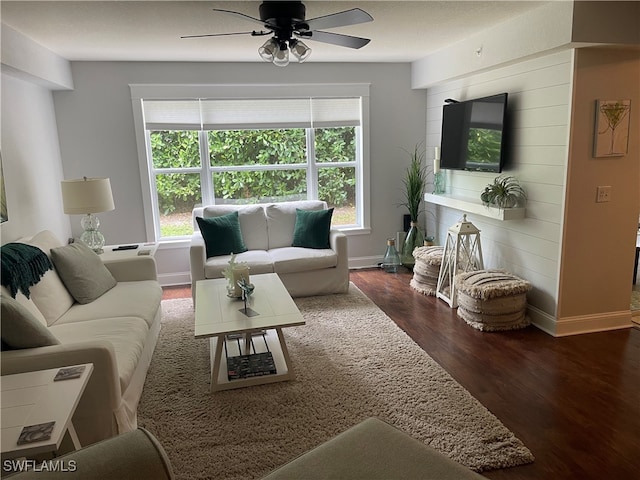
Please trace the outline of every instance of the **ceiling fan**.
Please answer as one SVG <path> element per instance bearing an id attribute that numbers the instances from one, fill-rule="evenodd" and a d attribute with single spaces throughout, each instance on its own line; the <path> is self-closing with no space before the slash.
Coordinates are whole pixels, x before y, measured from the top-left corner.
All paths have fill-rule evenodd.
<path id="1" fill-rule="evenodd" d="M 240 17 L 261 25 L 262 29 L 258 31 L 207 34 L 201 35 L 187 35 L 180 38 L 194 38 L 248 34 L 252 36 L 274 35 L 259 48 L 258 52 L 263 59 L 279 66 L 286 66 L 289 62 L 289 51 L 301 63 L 307 59 L 311 53 L 311 49 L 300 40 L 301 38 L 355 49 L 361 48 L 369 43 L 370 39 L 322 31 L 319 29 L 335 28 L 369 22 L 374 19 L 366 12 L 357 8 L 306 20 L 306 9 L 301 1 L 263 1 L 259 7 L 260 18 L 255 18 L 239 12 L 219 9 L 212 10 Z"/>

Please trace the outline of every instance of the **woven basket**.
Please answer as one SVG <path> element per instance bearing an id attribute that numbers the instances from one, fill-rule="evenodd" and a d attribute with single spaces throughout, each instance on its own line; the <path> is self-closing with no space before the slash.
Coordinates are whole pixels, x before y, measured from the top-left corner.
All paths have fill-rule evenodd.
<path id="1" fill-rule="evenodd" d="M 456 284 L 458 307 L 457 314 L 470 325 L 482 331 L 493 331 L 519 329 L 528 326 L 530 322 L 526 316 L 526 293 L 532 289 L 530 283 L 502 270 L 482 270 L 478 271 L 468 272 L 457 275 L 455 280 Z"/>
<path id="2" fill-rule="evenodd" d="M 435 296 L 440 266 L 442 262 L 443 246 L 424 246 L 414 249 L 413 254 L 415 260 L 415 264 L 413 270 L 414 275 L 410 282 L 410 286 L 415 290 L 425 295 Z"/>

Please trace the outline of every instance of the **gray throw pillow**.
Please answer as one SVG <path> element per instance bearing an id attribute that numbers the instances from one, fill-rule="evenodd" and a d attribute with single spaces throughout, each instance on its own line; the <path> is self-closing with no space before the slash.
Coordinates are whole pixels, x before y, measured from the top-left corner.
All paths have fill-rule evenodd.
<path id="1" fill-rule="evenodd" d="M 0 300 L 1 307 L 0 310 L 1 334 L 3 349 L 22 349 L 40 347 L 61 344 L 58 340 L 29 310 L 13 298 L 2 296 Z"/>
<path id="2" fill-rule="evenodd" d="M 90 303 L 115 286 L 117 282 L 98 255 L 83 243 L 79 242 L 51 249 L 51 259 L 58 274 L 69 292 L 79 304 L 84 304 Z"/>

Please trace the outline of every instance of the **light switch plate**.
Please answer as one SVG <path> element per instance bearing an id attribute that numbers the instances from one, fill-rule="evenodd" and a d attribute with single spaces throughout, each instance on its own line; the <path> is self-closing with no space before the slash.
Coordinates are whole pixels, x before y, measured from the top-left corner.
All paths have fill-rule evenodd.
<path id="1" fill-rule="evenodd" d="M 611 200 L 611 191 L 612 187 L 610 186 L 598 186 L 597 189 L 597 196 L 596 201 L 597 203 L 601 203 L 610 202 Z"/>

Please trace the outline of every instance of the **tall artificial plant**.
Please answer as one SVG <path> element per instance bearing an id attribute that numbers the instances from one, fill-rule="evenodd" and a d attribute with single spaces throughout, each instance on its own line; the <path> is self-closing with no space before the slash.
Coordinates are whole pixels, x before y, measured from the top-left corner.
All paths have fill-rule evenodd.
<path id="1" fill-rule="evenodd" d="M 410 164 L 406 171 L 403 179 L 404 189 L 404 201 L 401 205 L 407 207 L 412 222 L 417 222 L 421 210 L 421 206 L 427 181 L 427 174 L 426 167 L 422 165 L 425 158 L 425 152 L 420 150 L 419 145 L 416 145 L 413 152 L 408 152 L 411 158 Z"/>
<path id="2" fill-rule="evenodd" d="M 418 219 L 420 212 L 427 180 L 427 171 L 423 163 L 426 154 L 420 149 L 420 145 L 415 145 L 413 152 L 408 152 L 411 159 L 409 166 L 406 171 L 403 179 L 404 189 L 404 202 L 400 204 L 408 209 L 411 221 L 411 225 L 402 248 L 401 261 L 405 267 L 412 269 L 415 263 L 413 252 L 415 248 L 424 245 L 424 235 L 418 225 Z"/>

